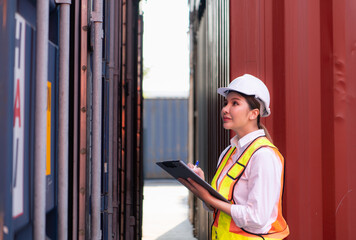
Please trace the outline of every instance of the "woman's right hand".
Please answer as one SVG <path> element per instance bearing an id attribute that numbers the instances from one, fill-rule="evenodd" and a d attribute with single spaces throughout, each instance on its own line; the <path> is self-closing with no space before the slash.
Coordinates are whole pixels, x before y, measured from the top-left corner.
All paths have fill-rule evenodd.
<path id="1" fill-rule="evenodd" d="M 186 164 L 199 176 L 204 180 L 205 180 L 205 178 L 203 170 L 199 167 L 197 167 L 191 163 Z"/>

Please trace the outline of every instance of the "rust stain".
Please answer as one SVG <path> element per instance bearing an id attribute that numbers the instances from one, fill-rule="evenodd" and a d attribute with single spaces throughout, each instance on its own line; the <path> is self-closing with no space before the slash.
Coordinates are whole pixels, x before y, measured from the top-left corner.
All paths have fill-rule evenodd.
<path id="1" fill-rule="evenodd" d="M 7 12 L 7 0 L 0 0 L 0 7 L 2 4 L 3 12 L 2 14 L 3 18 L 3 28 L 7 27 L 6 26 Z"/>

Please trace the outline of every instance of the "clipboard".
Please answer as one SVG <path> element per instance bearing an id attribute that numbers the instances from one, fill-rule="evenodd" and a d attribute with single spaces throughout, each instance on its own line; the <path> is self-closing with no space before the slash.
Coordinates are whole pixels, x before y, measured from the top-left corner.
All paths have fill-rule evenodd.
<path id="1" fill-rule="evenodd" d="M 231 203 L 213 188 L 190 168 L 182 161 L 180 160 L 168 160 L 170 161 L 157 162 L 155 163 L 159 166 L 173 177 L 176 179 L 181 178 L 185 179 L 190 178 L 202 186 L 209 191 L 209 193 L 218 199 L 219 199 L 228 203 Z"/>

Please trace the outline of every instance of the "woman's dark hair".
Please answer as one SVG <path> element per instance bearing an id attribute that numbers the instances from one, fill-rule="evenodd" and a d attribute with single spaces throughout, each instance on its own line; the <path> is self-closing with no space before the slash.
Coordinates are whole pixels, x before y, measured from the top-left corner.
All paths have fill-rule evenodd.
<path id="1" fill-rule="evenodd" d="M 240 95 L 245 98 L 249 106 L 250 110 L 257 109 L 260 111 L 261 103 L 252 95 L 248 95 L 238 92 L 236 92 Z M 266 137 L 268 138 L 271 143 L 272 143 L 272 139 L 267 129 L 260 121 L 260 119 L 261 113 L 260 113 L 257 118 L 257 125 L 259 129 L 263 129 L 265 132 Z"/>

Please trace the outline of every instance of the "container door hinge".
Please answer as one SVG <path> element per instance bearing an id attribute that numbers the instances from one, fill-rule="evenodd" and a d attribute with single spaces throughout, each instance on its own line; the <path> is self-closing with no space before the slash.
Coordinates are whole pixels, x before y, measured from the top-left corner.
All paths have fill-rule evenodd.
<path id="1" fill-rule="evenodd" d="M 92 11 L 94 12 L 91 13 L 91 21 L 94 22 L 103 22 L 103 17 L 101 12 Z"/>
<path id="2" fill-rule="evenodd" d="M 71 0 L 56 0 L 54 1 L 58 4 L 71 4 Z"/>
<path id="3" fill-rule="evenodd" d="M 129 225 L 131 226 L 135 226 L 136 224 L 136 220 L 134 216 L 130 216 L 129 219 Z"/>

